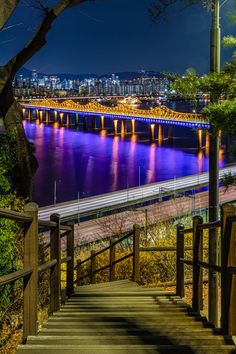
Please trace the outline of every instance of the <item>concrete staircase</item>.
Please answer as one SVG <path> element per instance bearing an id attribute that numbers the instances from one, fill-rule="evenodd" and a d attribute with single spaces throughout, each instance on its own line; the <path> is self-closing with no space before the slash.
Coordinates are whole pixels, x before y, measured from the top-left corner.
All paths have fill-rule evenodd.
<path id="1" fill-rule="evenodd" d="M 74 294 L 59 311 L 53 314 L 39 332 L 38 336 L 28 338 L 27 343 L 18 347 L 17 354 L 105 354 L 158 353 L 163 354 L 180 353 L 215 354 L 236 353 L 236 348 L 231 341 L 220 335 L 216 335 L 204 319 L 197 314 L 193 314 L 180 298 L 154 289 L 142 288 L 135 283 L 126 280 L 114 282 L 84 286 L 77 289 Z"/>

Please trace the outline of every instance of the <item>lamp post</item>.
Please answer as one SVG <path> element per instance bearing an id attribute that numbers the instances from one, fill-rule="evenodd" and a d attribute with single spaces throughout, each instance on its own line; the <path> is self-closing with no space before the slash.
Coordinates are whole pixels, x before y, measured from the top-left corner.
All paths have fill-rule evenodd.
<path id="1" fill-rule="evenodd" d="M 219 144 L 218 132 L 212 127 L 210 128 L 209 151 L 209 221 L 212 222 L 218 220 L 219 210 Z M 210 71 L 214 73 L 220 73 L 220 36 L 219 13 L 219 0 L 212 0 L 212 9 L 210 43 Z M 218 303 L 218 276 L 216 271 L 209 270 L 209 286 L 208 295 L 209 321 L 213 323 L 216 327 L 218 324 L 218 313 L 217 309 Z M 217 264 L 217 253 L 218 235 L 216 229 L 211 229 L 209 232 L 209 264 Z M 211 97 L 211 101 L 212 103 L 216 101 L 216 97 Z"/>
<path id="2" fill-rule="evenodd" d="M 79 208 L 80 204 L 80 193 L 78 190 L 78 226 L 80 223 L 80 206 Z"/>
<path id="3" fill-rule="evenodd" d="M 56 205 L 57 199 L 57 194 L 56 196 L 57 192 L 57 182 L 58 181 L 54 180 L 54 205 Z"/>
<path id="4" fill-rule="evenodd" d="M 139 188 L 141 185 L 141 167 L 139 164 L 138 169 L 138 174 Z"/>

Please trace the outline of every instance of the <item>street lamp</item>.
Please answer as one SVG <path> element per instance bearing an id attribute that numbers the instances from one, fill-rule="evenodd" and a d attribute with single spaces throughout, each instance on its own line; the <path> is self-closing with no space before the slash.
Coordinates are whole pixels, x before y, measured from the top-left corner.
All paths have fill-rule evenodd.
<path id="1" fill-rule="evenodd" d="M 139 188 L 141 185 L 141 167 L 139 164 L 138 169 L 139 184 Z"/>
<path id="2" fill-rule="evenodd" d="M 57 197 L 56 195 L 57 191 L 57 183 L 55 179 L 54 181 L 54 205 L 56 205 Z"/>
<path id="3" fill-rule="evenodd" d="M 219 141 L 218 132 L 212 127 L 210 128 L 209 151 L 209 222 L 213 222 L 218 220 L 219 210 Z M 212 0 L 211 34 L 210 35 L 210 71 L 214 73 L 220 73 L 220 35 L 219 12 L 220 7 L 219 0 Z M 218 325 L 218 313 L 217 309 L 218 303 L 218 273 L 209 269 L 208 307 L 209 305 L 209 321 L 216 326 Z M 209 229 L 209 264 L 217 264 L 217 255 L 218 235 L 216 229 Z M 211 96 L 211 102 L 213 103 L 215 98 Z"/>
<path id="4" fill-rule="evenodd" d="M 78 226 L 80 223 L 80 210 L 79 206 L 80 204 L 80 193 L 78 190 L 78 199 L 77 197 L 78 201 Z"/>

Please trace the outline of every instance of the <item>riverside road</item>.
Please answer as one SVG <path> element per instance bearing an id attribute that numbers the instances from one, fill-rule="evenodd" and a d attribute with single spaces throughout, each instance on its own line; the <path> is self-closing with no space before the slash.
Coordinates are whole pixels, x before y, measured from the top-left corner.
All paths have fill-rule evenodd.
<path id="1" fill-rule="evenodd" d="M 113 209 L 124 206 L 132 205 L 153 199 L 157 199 L 162 197 L 189 190 L 199 188 L 208 184 L 209 176 L 208 172 L 205 173 L 197 174 L 170 180 L 150 184 L 142 186 L 104 194 L 57 204 L 47 206 L 39 209 L 39 218 L 43 220 L 48 220 L 51 214 L 56 213 L 60 214 L 62 219 L 64 218 L 69 219 L 78 216 L 82 216 L 92 214 L 103 211 L 107 209 Z M 219 174 L 219 178 L 221 178 L 226 174 L 230 173 L 235 174 L 236 172 L 236 165 L 232 165 L 220 170 Z"/>

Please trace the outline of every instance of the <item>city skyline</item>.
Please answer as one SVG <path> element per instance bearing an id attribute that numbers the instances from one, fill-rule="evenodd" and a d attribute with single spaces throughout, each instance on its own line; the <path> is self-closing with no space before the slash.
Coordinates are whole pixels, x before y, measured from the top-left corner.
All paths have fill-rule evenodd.
<path id="1" fill-rule="evenodd" d="M 19 97 L 22 96 L 29 96 L 29 97 L 40 94 L 46 97 L 51 92 L 56 91 L 61 92 L 62 96 L 65 91 L 71 91 L 71 93 L 84 96 L 89 95 L 99 96 L 110 95 L 159 95 L 167 93 L 169 86 L 169 82 L 168 78 L 160 73 L 152 73 L 152 77 L 149 72 L 135 73 L 126 73 L 130 75 L 130 79 L 119 78 L 119 75 L 114 74 L 101 77 L 85 77 L 81 79 L 75 77 L 70 79 L 69 74 L 65 77 L 53 75 L 38 74 L 35 70 L 31 72 L 24 71 L 27 76 L 21 74 L 16 76 L 13 83 L 14 90 L 14 94 Z"/>
<path id="2" fill-rule="evenodd" d="M 209 38 L 210 14 L 199 6 L 194 6 L 182 11 L 176 5 L 170 16 L 169 21 L 165 23 L 153 24 L 147 14 L 147 7 L 150 1 L 122 1 L 88 2 L 65 12 L 56 22 L 47 37 L 48 43 L 37 55 L 26 64 L 27 68 L 47 73 L 47 74 L 69 72 L 73 74 L 88 73 L 102 74 L 123 71 L 134 71 L 147 70 L 184 72 L 188 67 L 195 67 L 198 73 L 209 72 Z M 16 12 L 9 22 L 9 26 L 15 26 L 2 32 L 0 37 L 1 63 L 5 62 L 21 48 L 23 47 L 32 34 L 41 18 L 39 12 L 27 7 L 23 4 L 18 7 Z M 228 24 L 226 13 L 229 9 L 229 3 L 222 8 L 222 35 L 234 32 L 234 28 Z M 225 49 L 222 53 L 222 63 L 230 58 L 233 50 Z"/>

